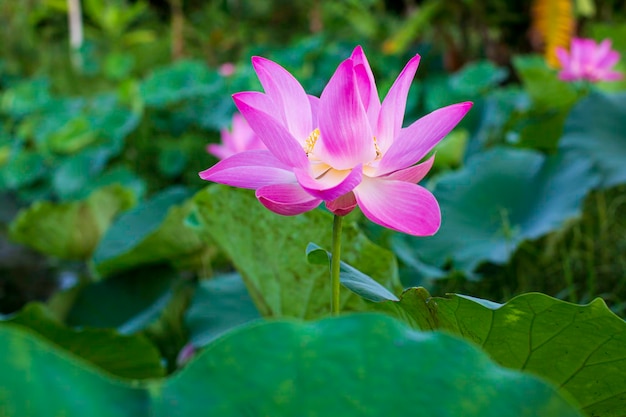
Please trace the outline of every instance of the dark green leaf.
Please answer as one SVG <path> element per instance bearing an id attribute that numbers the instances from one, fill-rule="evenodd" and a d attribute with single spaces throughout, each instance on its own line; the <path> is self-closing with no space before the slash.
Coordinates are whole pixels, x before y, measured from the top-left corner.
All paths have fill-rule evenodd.
<path id="1" fill-rule="evenodd" d="M 590 160 L 601 176 L 600 186 L 606 188 L 616 185 L 626 183 L 626 135 L 626 93 L 604 94 L 595 92 L 591 94 L 576 105 L 567 119 L 565 126 L 565 132 L 560 145 L 561 149 L 567 153 L 572 152 Z"/>
<path id="2" fill-rule="evenodd" d="M 32 151 L 20 150 L 15 153 L 6 163 L 0 166 L 0 188 L 13 190 L 30 185 L 42 177 L 45 173 L 46 169 L 43 157 L 37 153 Z"/>
<path id="3" fill-rule="evenodd" d="M 557 71 L 548 67 L 544 58 L 540 56 L 533 56 L 529 55 L 525 56 L 515 56 L 513 60 L 514 67 L 522 82 L 525 89 L 532 99 L 535 108 L 542 110 L 550 110 L 568 108 L 577 100 L 578 94 L 573 84 L 562 81 L 558 79 Z"/>
<path id="4" fill-rule="evenodd" d="M 110 329 L 84 329 L 76 330 L 69 328 L 58 322 L 42 304 L 33 303 L 26 306 L 17 314 L 4 321 L 0 321 L 0 327 L 13 326 L 28 328 L 44 337 L 53 343 L 116 376 L 133 379 L 156 378 L 164 375 L 164 370 L 159 352 L 144 336 L 138 335 L 129 336 L 121 335 Z"/>
<path id="5" fill-rule="evenodd" d="M 106 328 L 115 328 L 124 334 L 131 334 L 144 329 L 158 318 L 171 299 L 173 294 L 172 287 L 177 274 L 169 268 L 162 266 L 157 266 L 114 276 L 102 281 L 88 284 L 81 288 L 66 319 L 67 323 L 72 326 Z"/>
<path id="6" fill-rule="evenodd" d="M 104 276 L 140 265 L 168 261 L 175 261 L 186 256 L 194 255 L 203 250 L 204 246 L 193 229 L 185 226 L 184 221 L 191 209 L 192 203 L 184 200 L 191 195 L 188 191 L 178 186 L 164 191 L 120 216 L 103 237 L 93 256 L 93 260 L 97 271 Z"/>
<path id="7" fill-rule="evenodd" d="M 494 65 L 491 61 L 486 60 L 469 63 L 460 70 L 451 76 L 449 80 L 450 87 L 462 94 L 470 96 L 483 93 L 492 88 L 497 86 L 507 78 L 508 72 L 506 68 L 498 67 Z"/>
<path id="8" fill-rule="evenodd" d="M 49 81 L 44 78 L 34 78 L 34 79 L 22 82 L 7 90 L 2 94 L 0 104 L 0 109 L 14 117 L 19 117 L 27 115 L 33 112 L 37 111 L 50 104 L 51 98 L 49 90 Z"/>
<path id="9" fill-rule="evenodd" d="M 141 94 L 147 104 L 151 106 L 162 107 L 187 99 L 202 96 L 209 96 L 217 92 L 222 86 L 222 77 L 215 72 L 210 70 L 208 66 L 203 62 L 197 61 L 179 61 L 170 66 L 156 70 L 148 77 L 144 80 L 140 87 Z"/>
<path id="10" fill-rule="evenodd" d="M 102 149 L 88 149 L 84 151 L 66 158 L 57 168 L 53 174 L 52 183 L 57 195 L 62 199 L 77 198 L 75 197 L 84 196 L 84 191 L 97 175 L 104 169 L 109 157 L 109 153 Z"/>
<path id="11" fill-rule="evenodd" d="M 238 274 L 232 274 L 215 277 L 209 280 L 202 281 L 196 291 L 185 317 L 185 322 L 189 331 L 191 343 L 197 347 L 203 346 L 235 326 L 257 319 L 261 316 L 253 303 L 242 279 Z"/>
<path id="12" fill-rule="evenodd" d="M 574 154 L 560 154 L 547 157 L 535 151 L 501 148 L 496 148 L 471 158 L 461 170 L 442 175 L 436 181 L 433 192 L 440 204 L 442 213 L 442 227 L 433 237 L 417 238 L 401 235 L 395 236 L 396 246 L 403 246 L 398 252 L 408 265 L 416 263 L 413 258 L 420 262 L 440 269 L 449 266 L 470 275 L 482 262 L 505 263 L 523 240 L 537 238 L 561 226 L 566 220 L 579 214 L 583 199 L 589 190 L 596 185 L 598 179 L 591 166 L 591 161 Z"/>

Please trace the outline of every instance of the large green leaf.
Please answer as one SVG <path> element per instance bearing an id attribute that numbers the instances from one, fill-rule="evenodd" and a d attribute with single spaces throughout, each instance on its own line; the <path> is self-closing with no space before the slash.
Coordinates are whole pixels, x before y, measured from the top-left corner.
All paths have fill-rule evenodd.
<path id="1" fill-rule="evenodd" d="M 80 288 L 77 294 L 66 294 L 66 299 L 58 296 L 50 303 L 61 317 L 65 317 L 68 324 L 78 327 L 114 328 L 122 334 L 132 334 L 141 332 L 157 345 L 169 370 L 174 371 L 176 356 L 187 340 L 187 334 L 184 325 L 184 315 L 189 305 L 195 286 L 188 280 L 180 279 L 180 273 L 162 264 L 149 267 L 143 267 L 116 275 Z"/>
<path id="2" fill-rule="evenodd" d="M 576 105 L 567 119 L 565 126 L 565 132 L 560 144 L 561 149 L 566 152 L 577 152 L 590 160 L 601 175 L 601 187 L 609 187 L 620 184 L 626 183 L 626 93 L 606 94 L 596 92 L 591 94 Z"/>
<path id="3" fill-rule="evenodd" d="M 497 86 L 507 78 L 508 74 L 508 70 L 503 67 L 497 67 L 492 61 L 486 60 L 469 63 L 450 77 L 448 83 L 452 89 L 461 94 L 469 96 L 483 93 Z"/>
<path id="4" fill-rule="evenodd" d="M 201 252 L 205 246 L 197 235 L 195 231 L 185 226 L 184 221 L 191 209 L 192 201 L 184 201 L 191 195 L 187 190 L 179 187 L 175 187 L 165 190 L 119 217 L 112 225 L 102 239 L 95 252 L 93 258 L 96 269 L 100 274 L 105 276 L 140 265 L 168 261 L 172 261 Z"/>
<path id="5" fill-rule="evenodd" d="M 89 101 L 86 110 L 86 114 L 94 131 L 98 134 L 100 144 L 114 155 L 122 151 L 125 139 L 138 125 L 142 116 L 140 112 L 134 111 L 121 104 L 119 98 L 114 94 L 102 94 Z"/>
<path id="6" fill-rule="evenodd" d="M 138 388 L 133 389 L 117 380 L 111 379 L 87 365 L 78 358 L 63 351 L 29 331 L 9 326 L 0 326 L 0 354 L 3 356 L 0 361 L 3 370 L 0 374 L 0 402 L 2 415 L 8 417 L 29 416 L 36 417 L 50 415 L 63 415 L 67 417 L 90 416 L 99 417 L 138 416 L 145 412 L 145 393 Z"/>
<path id="7" fill-rule="evenodd" d="M 146 378 L 153 378 L 163 376 L 164 372 L 159 351 L 144 336 L 138 335 L 127 336 L 110 329 L 85 329 L 75 330 L 65 326 L 54 318 L 43 304 L 33 303 L 26 306 L 17 314 L 4 321 L 0 321 L 0 327 L 7 326 L 17 326 L 29 328 L 59 346 L 110 373 L 122 377 L 135 379 Z"/>
<path id="8" fill-rule="evenodd" d="M 626 323 L 609 310 L 600 298 L 587 305 L 576 305 L 536 293 L 525 294 L 514 298 L 503 305 L 459 295 L 451 295 L 447 298 L 432 297 L 423 288 L 412 288 L 405 291 L 400 302 L 389 302 L 372 304 L 372 309 L 387 312 L 421 329 L 442 329 L 464 337 L 479 345 L 498 363 L 509 368 L 529 371 L 550 381 L 577 401 L 590 416 L 617 417 L 625 414 L 626 382 L 623 369 L 626 364 Z"/>
<path id="9" fill-rule="evenodd" d="M 525 56 L 516 56 L 513 60 L 514 67 L 523 84 L 524 88 L 528 93 L 537 109 L 545 110 L 567 108 L 573 104 L 578 97 L 576 89 L 572 83 L 567 83 L 558 79 L 557 71 L 548 67 L 544 58 L 540 56 L 527 55 Z"/>
<path id="10" fill-rule="evenodd" d="M 142 200 L 146 190 L 145 180 L 141 178 L 134 172 L 122 165 L 116 165 L 118 166 L 113 166 L 101 173 L 95 178 L 91 179 L 84 187 L 82 187 L 79 196 L 83 196 L 85 193 L 88 194 L 95 189 L 113 184 L 123 184 L 127 189 L 132 190 L 137 197 L 137 200 Z"/>
<path id="11" fill-rule="evenodd" d="M 50 88 L 50 84 L 48 78 L 35 78 L 30 80 L 21 82 L 3 92 L 0 101 L 0 110 L 14 117 L 18 118 L 39 110 L 51 103 Z"/>
<path id="12" fill-rule="evenodd" d="M 195 415 L 232 417 L 246 415 L 333 415 L 340 416 L 423 415 L 479 417 L 521 416 L 570 417 L 580 416 L 574 407 L 558 396 L 554 388 L 529 375 L 499 368 L 474 346 L 443 333 L 419 333 L 388 317 L 367 314 L 334 318 L 312 323 L 290 322 L 267 322 L 245 327 L 222 337 L 211 344 L 183 370 L 166 380 L 131 385 L 108 379 L 28 332 L 12 328 L 0 328 L 0 367 L 0 400 L 7 416 L 45 415 L 84 416 L 188 416 Z"/>
<path id="13" fill-rule="evenodd" d="M 202 281 L 197 288 L 188 310 L 185 315 L 185 323 L 189 331 L 191 343 L 196 347 L 203 346 L 235 326 L 260 318 L 260 315 L 249 294 L 241 277 L 237 274 L 229 274 Z"/>
<path id="14" fill-rule="evenodd" d="M 156 70 L 142 82 L 140 89 L 141 95 L 147 104 L 156 107 L 162 107 L 187 99 L 195 98 L 201 96 L 209 96 L 216 93 L 219 89 L 223 87 L 223 79 L 216 71 L 211 71 L 207 65 L 203 62 L 197 61 L 179 61 L 169 66 Z"/>
<path id="15" fill-rule="evenodd" d="M 434 277 L 421 264 L 461 271 L 469 276 L 482 262 L 505 263 L 523 240 L 537 238 L 559 227 L 568 219 L 579 214 L 585 194 L 597 183 L 597 175 L 593 172 L 590 161 L 572 153 L 555 155 L 547 157 L 535 151 L 504 148 L 496 148 L 471 158 L 463 169 L 443 175 L 436 180 L 433 192 L 440 204 L 442 213 L 442 226 L 438 233 L 432 237 L 418 238 L 402 235 L 394 236 L 394 245 L 398 254 L 404 262 L 429 277 Z"/>
<path id="16" fill-rule="evenodd" d="M 88 259 L 91 255 L 115 216 L 122 211 L 126 210 L 135 203 L 135 198 L 133 193 L 119 185 L 113 185 L 94 191 L 85 200 L 61 203 L 55 203 L 44 201 L 36 202 L 30 207 L 20 212 L 10 226 L 10 235 L 11 239 L 44 253 L 65 259 Z"/>
<path id="17" fill-rule="evenodd" d="M 194 199 L 196 206 L 195 220 L 199 225 L 199 231 L 218 245 L 227 255 L 241 274 L 260 312 L 266 316 L 285 316 L 313 318 L 327 314 L 329 308 L 330 288 L 330 276 L 327 268 L 308 264 L 305 252 L 308 242 L 314 242 L 325 247 L 331 247 L 332 215 L 317 209 L 298 216 L 284 217 L 271 212 L 262 206 L 250 191 L 216 185 L 212 185 L 197 194 Z M 352 222 L 344 226 L 342 259 L 373 278 L 393 292 L 399 289 L 396 261 L 392 253 L 375 245 L 366 238 Z M 342 297 L 343 309 L 359 308 L 363 302 L 360 298 L 345 290 Z"/>
<path id="18" fill-rule="evenodd" d="M 578 98 L 579 94 L 573 84 L 559 80 L 555 70 L 548 67 L 544 58 L 539 56 L 517 56 L 512 60 L 517 73 L 521 79 L 524 89 L 530 96 L 533 104 L 530 110 L 519 119 L 514 127 L 516 136 L 515 140 L 522 146 L 553 151 L 562 135 L 565 120 L 570 110 Z"/>
<path id="19" fill-rule="evenodd" d="M 0 189 L 4 189 L 15 190 L 30 185 L 38 180 L 45 174 L 46 168 L 44 158 L 36 152 L 25 150 L 15 150 L 5 163 L 0 166 Z"/>
<path id="20" fill-rule="evenodd" d="M 52 184 L 58 196 L 62 199 L 69 199 L 84 196 L 84 190 L 88 188 L 96 177 L 100 174 L 105 167 L 110 155 L 105 149 L 88 149 L 66 158 L 59 164 L 52 177 Z"/>
<path id="21" fill-rule="evenodd" d="M 58 130 L 54 132 L 48 137 L 47 144 L 50 150 L 55 153 L 64 154 L 72 154 L 78 152 L 95 141 L 96 137 L 95 132 L 93 131 L 88 119 L 84 115 L 80 115 L 69 120 Z"/>
<path id="22" fill-rule="evenodd" d="M 115 328 L 124 334 L 130 334 L 144 329 L 159 317 L 172 298 L 174 281 L 177 274 L 171 269 L 160 265 L 153 267 L 143 268 L 113 276 L 108 279 L 88 284 L 81 288 L 74 298 L 71 308 L 67 313 L 66 321 L 70 326 L 84 327 Z"/>

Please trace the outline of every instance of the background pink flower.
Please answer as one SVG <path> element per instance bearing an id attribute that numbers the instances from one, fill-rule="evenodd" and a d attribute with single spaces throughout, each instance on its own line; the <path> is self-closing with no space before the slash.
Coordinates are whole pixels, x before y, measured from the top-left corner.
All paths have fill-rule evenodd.
<path id="1" fill-rule="evenodd" d="M 622 79 L 623 74 L 612 69 L 620 58 L 620 54 L 611 48 L 611 42 L 608 38 L 598 44 L 592 39 L 573 38 L 569 52 L 559 46 L 556 51 L 557 57 L 561 65 L 562 69 L 559 73 L 559 79 L 566 81 L 572 81 L 587 80 L 592 82 L 605 81 L 613 81 Z"/>
<path id="2" fill-rule="evenodd" d="M 258 136 L 250 127 L 246 120 L 238 112 L 233 116 L 232 123 L 232 128 L 230 131 L 226 129 L 221 129 L 221 136 L 222 144 L 211 144 L 207 146 L 207 151 L 219 159 L 224 159 L 237 153 L 249 150 L 264 149 L 265 147 L 263 143 Z"/>
<path id="3" fill-rule="evenodd" d="M 228 77 L 234 74 L 236 69 L 235 65 L 231 62 L 227 62 L 219 66 L 218 71 L 220 75 L 224 77 Z"/>

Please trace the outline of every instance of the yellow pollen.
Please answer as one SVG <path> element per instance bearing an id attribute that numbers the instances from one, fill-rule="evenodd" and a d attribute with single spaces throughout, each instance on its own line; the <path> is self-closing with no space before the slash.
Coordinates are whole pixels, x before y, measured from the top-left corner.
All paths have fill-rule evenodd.
<path id="1" fill-rule="evenodd" d="M 314 147 L 320 135 L 320 131 L 317 127 L 309 136 L 306 140 L 305 143 L 304 149 L 307 155 L 307 156 L 311 153 L 312 153 Z"/>
<path id="2" fill-rule="evenodd" d="M 377 142 L 377 140 L 375 136 L 374 135 L 373 140 L 374 144 L 376 153 L 376 159 L 380 159 L 382 157 L 382 153 Z"/>

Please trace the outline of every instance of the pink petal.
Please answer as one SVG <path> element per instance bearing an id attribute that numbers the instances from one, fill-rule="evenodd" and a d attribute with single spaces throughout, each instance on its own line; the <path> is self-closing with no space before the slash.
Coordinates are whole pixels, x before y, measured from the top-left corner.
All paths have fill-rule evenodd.
<path id="1" fill-rule="evenodd" d="M 440 227 L 441 217 L 439 206 L 434 196 L 426 189 L 418 185 L 406 182 L 377 179 L 372 179 L 365 177 L 361 184 L 354 191 L 358 204 L 365 216 L 373 222 L 388 228 L 415 236 L 429 236 L 435 234 Z"/>
<path id="2" fill-rule="evenodd" d="M 313 152 L 315 156 L 338 170 L 351 169 L 359 164 L 375 160 L 376 152 L 372 133 L 366 113 L 357 88 L 351 60 L 342 62 L 325 88 L 320 98 L 319 119 L 319 128 L 321 133 Z"/>
<path id="3" fill-rule="evenodd" d="M 381 160 L 378 167 L 377 176 L 382 175 L 411 166 L 421 159 L 442 139 L 454 128 L 470 109 L 474 103 L 464 102 L 438 109 L 418 120 L 408 127 L 401 130 L 399 134 Z"/>
<path id="4" fill-rule="evenodd" d="M 376 91 L 376 86 L 374 76 L 368 61 L 364 52 L 361 46 L 359 44 L 353 51 L 350 58 L 353 62 L 355 66 L 359 65 L 363 65 L 368 78 L 369 78 L 369 82 L 370 88 L 372 88 L 375 93 Z"/>
<path id="5" fill-rule="evenodd" d="M 287 216 L 297 215 L 314 209 L 319 205 L 321 201 L 313 197 L 307 193 L 296 183 L 290 184 L 280 184 L 270 185 L 260 188 L 256 192 L 256 196 L 261 203 L 267 208 L 275 213 Z"/>
<path id="6" fill-rule="evenodd" d="M 609 39 L 605 39 L 605 40 L 599 43 L 595 49 L 595 54 L 594 52 L 596 62 L 598 62 L 605 58 L 607 54 L 609 54 L 611 50 L 611 40 Z"/>
<path id="7" fill-rule="evenodd" d="M 327 201 L 325 204 L 328 210 L 335 214 L 335 215 L 344 216 L 348 214 L 356 207 L 357 203 L 354 193 L 350 192 L 336 199 L 331 201 Z"/>
<path id="8" fill-rule="evenodd" d="M 219 159 L 225 159 L 230 156 L 234 154 L 232 150 L 227 147 L 228 146 L 217 144 L 208 144 L 206 150 L 207 148 L 207 152 Z"/>
<path id="9" fill-rule="evenodd" d="M 596 64 L 598 69 L 603 70 L 610 70 L 618 62 L 620 58 L 620 54 L 616 51 L 608 51 Z"/>
<path id="10" fill-rule="evenodd" d="M 338 171 L 331 168 L 326 172 L 316 179 L 311 177 L 310 171 L 306 170 L 298 169 L 294 171 L 298 182 L 302 188 L 315 197 L 327 201 L 333 200 L 351 191 L 361 182 L 362 176 L 362 167 L 360 165 L 351 170 Z"/>
<path id="11" fill-rule="evenodd" d="M 555 51 L 556 53 L 557 58 L 561 66 L 561 68 L 567 68 L 569 65 L 569 53 L 565 48 L 561 47 L 557 47 Z"/>
<path id="12" fill-rule="evenodd" d="M 370 126 L 374 127 L 376 124 L 380 110 L 381 104 L 372 70 L 361 46 L 357 46 L 350 57 L 353 62 L 357 85 L 358 90 L 367 113 Z"/>
<path id="13" fill-rule="evenodd" d="M 377 123 L 376 133 L 379 146 L 383 154 L 389 149 L 402 127 L 408 94 L 408 92 L 418 67 L 420 60 L 420 56 L 416 55 L 407 64 L 395 81 L 384 100 L 382 105 Z"/>
<path id="14" fill-rule="evenodd" d="M 308 96 L 311 110 L 312 122 L 312 126 L 318 126 L 319 103 L 319 98 L 311 95 Z"/>
<path id="15" fill-rule="evenodd" d="M 432 167 L 433 163 L 434 163 L 435 155 L 433 155 L 427 160 L 417 165 L 390 173 L 380 178 L 382 179 L 389 180 L 403 181 L 415 184 L 422 180 L 425 177 Z"/>
<path id="16" fill-rule="evenodd" d="M 306 153 L 300 144 L 283 125 L 274 118 L 261 109 L 254 106 L 258 103 L 264 106 L 263 100 L 261 100 L 258 93 L 247 92 L 235 94 L 232 98 L 239 110 L 246 119 L 254 131 L 272 154 L 279 160 L 288 166 L 293 167 L 304 167 L 308 165 L 308 159 Z"/>
<path id="17" fill-rule="evenodd" d="M 607 72 L 603 74 L 603 78 L 601 78 L 605 81 L 618 81 L 623 79 L 623 74 L 619 72 L 613 71 L 607 71 Z"/>
<path id="18" fill-rule="evenodd" d="M 245 103 L 248 107 L 253 107 L 258 110 L 271 115 L 275 112 L 276 104 L 269 96 L 263 93 L 259 92 L 241 92 L 239 93 L 233 94 L 233 100 L 237 106 L 238 101 Z M 244 113 L 239 113 L 246 119 Z"/>
<path id="19" fill-rule="evenodd" d="M 235 154 L 219 162 L 212 167 L 199 173 L 200 177 L 205 180 L 242 188 L 256 189 L 262 187 L 272 184 L 295 182 L 296 178 L 289 168 L 278 160 L 269 152 L 265 150 L 254 150 Z"/>
<path id="20" fill-rule="evenodd" d="M 287 71 L 281 66 L 270 60 L 260 57 L 253 57 L 252 62 L 255 70 L 264 89 L 267 94 L 277 105 L 276 111 L 280 116 L 288 130 L 297 138 L 302 140 L 306 139 L 313 129 L 308 96 L 298 81 Z"/>
<path id="21" fill-rule="evenodd" d="M 224 159 L 236 153 L 250 150 L 265 149 L 265 146 L 240 113 L 236 113 L 233 117 L 232 128 L 232 132 L 226 129 L 221 129 L 221 135 L 222 145 L 213 144 L 207 145 L 207 151 L 220 159 Z"/>

